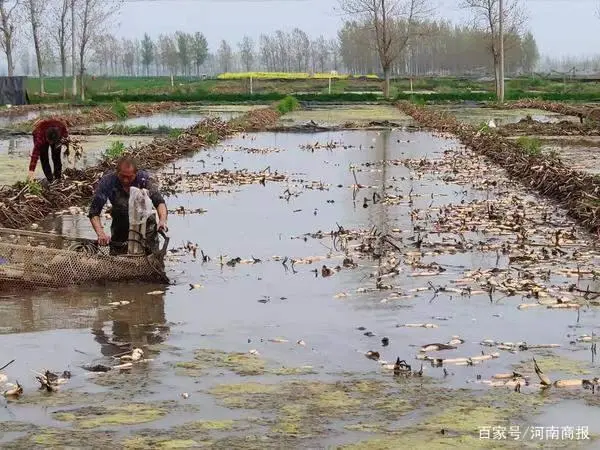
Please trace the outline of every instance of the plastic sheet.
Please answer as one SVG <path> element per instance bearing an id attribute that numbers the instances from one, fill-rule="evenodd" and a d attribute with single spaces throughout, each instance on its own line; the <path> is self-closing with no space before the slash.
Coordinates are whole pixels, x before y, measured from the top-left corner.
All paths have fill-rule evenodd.
<path id="1" fill-rule="evenodd" d="M 140 225 L 146 222 L 148 218 L 155 214 L 152 201 L 151 200 L 147 189 L 141 189 L 134 187 L 130 187 L 129 208 L 129 221 L 130 225 Z"/>

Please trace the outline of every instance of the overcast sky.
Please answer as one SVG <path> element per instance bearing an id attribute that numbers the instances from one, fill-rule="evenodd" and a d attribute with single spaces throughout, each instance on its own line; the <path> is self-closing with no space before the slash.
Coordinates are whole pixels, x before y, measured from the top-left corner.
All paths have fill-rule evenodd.
<path id="1" fill-rule="evenodd" d="M 130 38 L 137 38 L 147 31 L 151 36 L 178 31 L 193 32 L 200 31 L 204 33 L 212 50 L 216 49 L 221 39 L 226 39 L 235 45 L 246 33 L 256 39 L 262 33 L 270 33 L 278 29 L 289 30 L 297 26 L 312 36 L 323 35 L 332 39 L 344 18 L 334 10 L 339 6 L 338 0 L 125 0 L 121 13 L 119 35 Z M 530 28 L 536 37 L 542 55 L 587 55 L 600 53 L 600 21 L 594 13 L 600 0 L 521 0 L 528 11 Z M 431 0 L 440 5 L 436 15 L 456 21 L 468 21 L 468 15 L 458 7 L 459 0 Z"/>

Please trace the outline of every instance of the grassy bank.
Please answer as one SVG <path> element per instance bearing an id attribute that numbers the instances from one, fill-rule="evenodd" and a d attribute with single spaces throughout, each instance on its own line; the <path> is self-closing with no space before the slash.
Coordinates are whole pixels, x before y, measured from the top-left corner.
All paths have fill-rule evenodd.
<path id="1" fill-rule="evenodd" d="M 163 102 L 189 102 L 209 104 L 245 103 L 262 104 L 283 100 L 288 94 L 274 92 L 261 94 L 217 93 L 197 92 L 193 93 L 151 94 L 99 94 L 90 98 L 84 105 L 89 106 L 118 102 L 132 103 Z M 370 102 L 383 100 L 381 96 L 370 93 L 361 94 L 351 93 L 336 93 L 334 94 L 298 94 L 293 96 L 302 102 L 310 102 L 314 101 L 323 102 Z M 47 97 L 33 97 L 31 101 L 41 104 L 47 103 L 52 100 Z M 63 100 L 55 97 L 54 102 L 63 102 Z M 72 105 L 83 105 L 76 101 Z"/>
<path id="2" fill-rule="evenodd" d="M 68 103 L 74 106 L 93 106 L 119 101 L 129 103 L 172 102 L 214 104 L 242 103 L 253 104 L 260 104 L 283 100 L 289 94 L 280 92 L 248 94 L 244 93 L 209 93 L 202 91 L 190 93 L 178 92 L 167 94 L 96 94 L 84 103 L 76 101 Z M 395 95 L 394 100 L 406 100 L 420 104 L 431 103 L 474 102 L 493 102 L 497 100 L 495 94 L 490 92 L 476 92 L 465 91 L 461 92 L 429 93 L 403 93 Z M 546 93 L 519 91 L 506 91 L 506 101 L 514 101 L 528 99 L 535 99 L 547 101 L 591 102 L 600 102 L 600 93 Z M 311 102 L 352 103 L 385 101 L 382 95 L 375 93 L 343 93 L 302 93 L 293 95 L 301 102 Z M 50 97 L 34 97 L 30 100 L 35 104 L 63 103 L 62 99 Z"/>
<path id="3" fill-rule="evenodd" d="M 219 79 L 205 80 L 193 77 L 175 77 L 172 86 L 170 77 L 99 77 L 86 80 L 88 101 L 84 105 L 102 104 L 119 100 L 123 102 L 158 102 L 162 101 L 197 102 L 208 104 L 247 103 L 268 103 L 282 100 L 286 95 L 292 95 L 300 101 L 339 102 L 383 101 L 382 93 L 383 81 L 370 77 L 350 77 L 342 75 L 332 80 L 319 76 L 311 78 L 306 74 L 262 74 L 257 72 L 252 84 L 252 95 L 248 73 L 225 74 Z M 495 102 L 496 98 L 493 80 L 443 77 L 417 77 L 413 78 L 397 78 L 391 82 L 391 96 L 396 100 L 408 100 L 416 103 L 475 102 Z M 547 101 L 600 102 L 600 80 L 564 80 L 524 77 L 506 80 L 506 100 L 537 99 Z M 28 79 L 29 95 L 32 103 L 47 104 L 62 102 L 62 80 L 50 77 L 46 82 L 47 95 L 39 96 L 39 80 Z M 70 104 L 81 105 L 78 99 L 68 100 Z"/>
<path id="4" fill-rule="evenodd" d="M 329 74 L 315 74 L 312 78 L 309 74 L 287 73 L 229 73 L 220 75 L 218 79 L 203 79 L 196 77 L 174 77 L 172 85 L 170 77 L 86 77 L 86 91 L 90 99 L 99 96 L 166 95 L 193 96 L 199 93 L 210 94 L 250 94 L 249 75 L 253 75 L 252 90 L 254 94 L 292 94 L 313 93 L 327 94 L 331 87 L 331 93 L 373 92 L 382 93 L 383 81 L 373 76 L 350 76 L 346 74 L 339 74 L 329 82 Z M 441 77 L 402 77 L 391 80 L 391 92 L 393 96 L 408 94 L 412 91 L 426 91 L 437 94 L 480 93 L 491 95 L 495 92 L 494 82 L 491 78 Z M 540 95 L 561 95 L 568 100 L 589 96 L 596 96 L 600 91 L 600 80 L 572 80 L 559 78 L 547 79 L 536 77 L 519 77 L 506 80 L 506 91 L 515 95 L 525 93 L 530 97 Z M 45 82 L 46 102 L 62 100 L 62 78 L 47 78 Z M 30 77 L 27 81 L 27 87 L 30 97 L 38 98 L 40 89 L 39 80 Z"/>
<path id="5" fill-rule="evenodd" d="M 431 103 L 454 102 L 468 101 L 481 102 L 492 102 L 497 100 L 495 93 L 487 92 L 466 92 L 430 93 L 431 94 L 420 93 L 404 93 L 396 95 L 396 100 L 408 100 L 417 103 Z M 591 92 L 571 93 L 550 92 L 546 93 L 542 92 L 533 92 L 514 90 L 510 90 L 505 92 L 505 100 L 512 101 L 528 99 L 537 99 L 547 101 L 597 102 L 600 102 L 600 91 L 595 93 Z"/>

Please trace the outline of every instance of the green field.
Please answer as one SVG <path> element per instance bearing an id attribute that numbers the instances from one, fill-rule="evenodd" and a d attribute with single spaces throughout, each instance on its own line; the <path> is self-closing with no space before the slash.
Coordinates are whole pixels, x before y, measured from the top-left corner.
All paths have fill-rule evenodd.
<path id="1" fill-rule="evenodd" d="M 194 77 L 175 77 L 172 86 L 170 77 L 88 77 L 86 81 L 86 97 L 90 103 L 109 102 L 118 99 L 125 101 L 200 101 L 217 103 L 222 102 L 259 102 L 280 100 L 290 93 L 302 100 L 341 101 L 371 101 L 382 98 L 382 80 L 349 78 L 332 80 L 316 78 L 308 79 L 253 79 L 251 96 L 249 79 L 201 79 Z M 462 78 L 416 78 L 412 80 L 404 78 L 392 80 L 392 99 L 406 99 L 422 102 L 495 101 L 494 84 L 492 80 L 478 80 Z M 516 100 L 526 98 L 539 98 L 544 100 L 569 101 L 600 101 L 600 80 L 564 80 L 525 77 L 506 80 L 506 100 Z M 27 84 L 30 98 L 33 103 L 47 103 L 62 101 L 62 78 L 46 78 L 46 96 L 39 97 L 39 79 L 29 78 Z"/>

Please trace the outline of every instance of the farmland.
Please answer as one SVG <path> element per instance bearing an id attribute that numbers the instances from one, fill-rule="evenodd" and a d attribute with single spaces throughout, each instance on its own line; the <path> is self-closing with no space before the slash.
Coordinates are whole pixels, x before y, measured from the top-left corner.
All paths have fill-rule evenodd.
<path id="1" fill-rule="evenodd" d="M 518 422 L 531 427 L 569 408 L 580 416 L 596 417 L 597 362 L 590 358 L 597 337 L 600 204 L 598 183 L 600 130 L 595 111 L 596 82 L 520 79 L 508 81 L 507 98 L 577 97 L 578 102 L 512 101 L 497 105 L 492 81 L 434 78 L 393 80 L 393 98 L 382 99 L 381 80 L 349 77 L 332 80 L 330 95 L 328 78 L 253 76 L 253 94 L 245 76 L 206 80 L 186 77 L 167 77 L 90 79 L 87 103 L 62 102 L 60 79 L 47 79 L 47 96 L 34 98 L 38 104 L 2 109 L 0 223 L 11 228 L 43 230 L 69 236 L 94 238 L 86 216 L 93 185 L 120 155 L 131 154 L 156 176 L 167 199 L 172 247 L 165 261 L 170 284 L 116 283 L 44 291 L 2 292 L 0 327 L 8 357 L 17 361 L 2 372 L 22 385 L 25 393 L 2 409 L 3 447 L 83 447 L 92 440 L 99 445 L 132 448 L 269 448 L 314 447 L 381 448 L 455 446 L 478 448 L 480 426 Z M 83 148 L 82 158 L 65 155 L 66 179 L 48 188 L 40 182 L 23 182 L 31 146 L 30 129 L 38 118 L 52 116 L 65 120 Z M 40 391 L 33 374 L 47 370 L 74 374 L 55 392 Z M 146 358 L 129 369 L 93 373 L 89 368 L 114 366 L 132 348 L 142 348 Z M 589 430 L 595 445 L 600 430 Z"/>
<path id="2" fill-rule="evenodd" d="M 305 74 L 283 73 L 257 73 L 252 82 L 252 95 L 249 73 L 226 74 L 216 79 L 205 79 L 190 77 L 174 77 L 172 86 L 170 77 L 90 77 L 86 82 L 88 93 L 88 103 L 112 101 L 119 98 L 128 101 L 190 101 L 221 102 L 254 101 L 278 100 L 289 94 L 294 94 L 299 97 L 320 95 L 320 101 L 334 101 L 343 100 L 345 96 L 352 101 L 361 100 L 356 94 L 372 94 L 382 100 L 383 82 L 372 76 L 362 77 L 352 77 L 342 74 L 330 81 L 323 73 L 316 78 L 304 78 Z M 404 78 L 392 80 L 392 99 L 412 99 L 426 102 L 495 101 L 494 81 L 462 78 L 449 78 L 417 77 L 413 79 Z M 530 98 L 538 98 L 551 101 L 600 101 L 600 80 L 570 80 L 524 77 L 507 80 L 506 97 L 509 101 Z M 62 95 L 62 80 L 57 78 L 46 79 L 46 96 L 39 96 L 39 80 L 30 78 L 27 86 L 33 103 L 64 102 Z M 366 100 L 372 101 L 372 97 L 364 96 Z"/>

